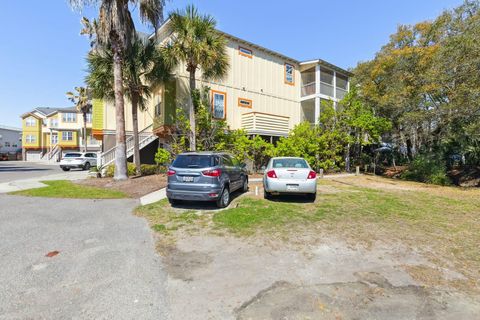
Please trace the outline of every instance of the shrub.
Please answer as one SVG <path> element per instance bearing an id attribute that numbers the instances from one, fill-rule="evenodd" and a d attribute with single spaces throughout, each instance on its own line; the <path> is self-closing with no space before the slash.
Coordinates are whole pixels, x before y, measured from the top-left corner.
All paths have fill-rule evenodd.
<path id="1" fill-rule="evenodd" d="M 413 160 L 406 171 L 402 173 L 400 177 L 401 179 L 417 181 L 422 182 L 439 185 L 450 185 L 451 182 L 446 173 L 446 164 L 442 161 L 432 156 L 420 155 Z"/>
<path id="2" fill-rule="evenodd" d="M 158 148 L 158 149 L 155 155 L 155 163 L 159 166 L 165 166 L 170 160 L 171 156 L 170 152 L 162 148 Z"/>
<path id="3" fill-rule="evenodd" d="M 141 164 L 141 169 L 142 175 L 153 175 L 159 173 L 160 171 L 156 165 L 145 164 Z M 128 176 L 133 176 L 136 174 L 135 165 L 132 163 L 127 163 L 127 172 Z M 112 164 L 107 167 L 106 174 L 107 177 L 112 177 L 114 176 L 114 172 L 115 166 Z"/>

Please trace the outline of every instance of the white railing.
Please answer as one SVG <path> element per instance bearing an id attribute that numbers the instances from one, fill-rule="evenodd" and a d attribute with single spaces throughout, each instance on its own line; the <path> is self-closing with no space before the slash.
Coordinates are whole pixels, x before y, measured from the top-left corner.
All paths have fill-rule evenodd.
<path id="1" fill-rule="evenodd" d="M 142 149 L 149 144 L 159 138 L 150 131 L 153 125 L 151 125 L 139 132 L 139 148 Z M 100 155 L 99 160 L 98 167 L 104 167 L 109 165 L 113 163 L 115 159 L 116 146 L 104 152 Z M 127 138 L 126 143 L 126 150 L 127 158 L 133 155 L 134 151 L 134 136 L 132 135 Z"/>

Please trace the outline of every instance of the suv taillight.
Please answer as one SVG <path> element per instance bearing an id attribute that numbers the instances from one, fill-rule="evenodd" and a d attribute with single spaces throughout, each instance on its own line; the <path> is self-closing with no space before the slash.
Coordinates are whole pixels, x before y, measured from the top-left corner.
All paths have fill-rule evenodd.
<path id="1" fill-rule="evenodd" d="M 310 171 L 308 176 L 307 179 L 315 179 L 316 177 L 316 172 L 314 171 Z"/>
<path id="2" fill-rule="evenodd" d="M 219 169 L 215 169 L 211 170 L 208 170 L 202 171 L 202 173 L 204 176 L 213 177 L 219 177 L 221 174 L 221 170 Z"/>
<path id="3" fill-rule="evenodd" d="M 167 173 L 168 176 L 172 176 L 176 174 L 176 171 L 172 170 L 168 170 Z"/>
<path id="4" fill-rule="evenodd" d="M 267 172 L 267 177 L 270 178 L 277 178 L 277 176 L 274 170 L 271 170 Z"/>

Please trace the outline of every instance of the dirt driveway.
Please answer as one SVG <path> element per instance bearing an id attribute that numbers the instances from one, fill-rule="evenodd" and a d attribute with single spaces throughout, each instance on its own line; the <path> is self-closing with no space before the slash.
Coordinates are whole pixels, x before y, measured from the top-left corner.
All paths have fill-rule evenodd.
<path id="1" fill-rule="evenodd" d="M 167 294 L 173 319 L 456 319 L 476 319 L 480 313 L 480 299 L 476 285 L 471 280 L 478 271 L 474 263 L 464 269 L 440 260 L 443 252 L 434 245 L 436 241 L 418 243 L 417 230 L 406 222 L 395 216 L 392 221 L 375 216 L 367 221 L 358 211 L 365 210 L 365 215 L 390 210 L 389 201 L 395 204 L 396 196 L 403 197 L 405 192 L 426 192 L 426 197 L 440 197 L 447 191 L 418 184 L 396 183 L 384 179 L 359 177 L 320 183 L 317 203 L 311 204 L 299 199 L 286 198 L 271 202 L 263 202 L 262 195 L 254 196 L 255 185 L 251 184 L 251 193 L 237 196 L 229 209 L 220 211 L 211 206 L 193 205 L 171 208 L 166 201 L 139 209 L 138 214 L 147 217 L 158 236 L 158 249 L 168 275 Z M 345 192 L 350 197 L 357 197 L 366 192 L 366 199 L 354 200 L 356 215 L 344 217 L 350 212 L 342 212 L 341 217 L 333 219 L 327 213 L 319 219 L 308 216 L 308 220 L 290 220 L 277 224 L 282 216 L 292 217 L 310 212 L 314 215 L 331 208 L 330 197 Z M 241 226 L 246 226 L 252 217 L 256 226 L 253 232 L 242 232 Z M 254 213 L 279 215 L 269 221 L 260 220 Z M 263 212 L 247 205 L 251 202 L 264 207 Z M 423 221 L 415 215 L 415 225 L 422 225 Z M 379 206 L 375 205 L 384 195 L 387 199 Z M 375 206 L 368 207 L 373 195 L 379 196 L 373 200 Z M 345 210 L 351 207 L 343 207 L 332 211 Z M 403 237 L 407 233 L 413 242 Z M 402 236 L 388 236 L 388 232 Z M 230 229 L 224 226 L 231 222 Z"/>

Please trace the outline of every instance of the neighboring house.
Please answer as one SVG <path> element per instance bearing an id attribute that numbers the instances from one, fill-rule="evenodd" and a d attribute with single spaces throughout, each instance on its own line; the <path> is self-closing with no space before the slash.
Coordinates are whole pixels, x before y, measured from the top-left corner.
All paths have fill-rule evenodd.
<path id="1" fill-rule="evenodd" d="M 0 125 L 0 154 L 10 154 L 17 153 L 21 151 L 22 143 L 22 130 L 18 128 Z"/>
<path id="2" fill-rule="evenodd" d="M 74 106 L 69 108 L 37 108 L 22 115 L 23 147 L 23 158 L 28 161 L 49 160 L 57 160 L 65 151 L 80 151 L 83 146 L 82 129 L 83 131 L 83 115 L 77 111 Z M 97 141 L 92 135 L 92 114 L 87 114 L 87 145 L 89 151 L 101 151 L 101 141 Z"/>
<path id="3" fill-rule="evenodd" d="M 216 82 L 204 81 L 201 77 L 201 72 L 197 72 L 197 89 L 206 86 L 210 88 L 210 98 L 212 102 L 212 113 L 214 118 L 225 120 L 231 129 L 244 129 L 250 135 L 259 135 L 272 142 L 282 136 L 286 136 L 293 127 L 303 121 L 317 123 L 320 116 L 322 100 L 331 100 L 335 107 L 349 89 L 349 78 L 351 74 L 346 70 L 319 59 L 302 62 L 271 50 L 222 32 L 228 40 L 227 49 L 230 66 L 225 78 Z M 171 126 L 174 121 L 177 108 L 188 110 L 188 74 L 184 65 L 180 64 L 174 71 L 173 80 L 155 93 L 147 104 L 147 110 L 139 113 L 139 127 L 143 132 L 141 138 L 142 147 L 148 145 L 158 137 L 160 143 L 168 144 Z M 109 154 L 102 157 L 103 163 L 113 163 L 115 142 L 115 110 L 112 102 L 93 101 L 93 135 L 98 139 L 102 139 L 105 151 L 110 149 Z M 125 116 L 127 135 L 131 135 L 132 128 L 131 107 L 127 99 Z M 160 43 L 168 41 L 170 36 L 167 32 L 168 21 L 157 31 L 157 38 Z M 131 137 L 127 142 L 127 155 L 131 156 L 129 141 Z M 150 148 L 154 152 L 156 148 Z"/>

